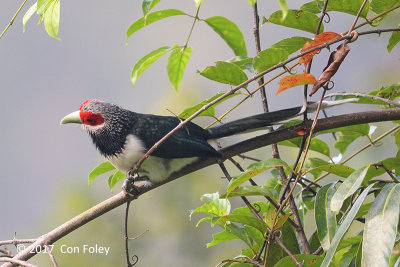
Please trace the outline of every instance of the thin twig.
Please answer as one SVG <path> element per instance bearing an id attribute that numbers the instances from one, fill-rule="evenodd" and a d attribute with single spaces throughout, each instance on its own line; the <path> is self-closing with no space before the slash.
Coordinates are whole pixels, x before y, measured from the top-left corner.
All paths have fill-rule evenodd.
<path id="1" fill-rule="evenodd" d="M 299 262 L 291 252 L 291 251 L 286 248 L 286 249 L 287 250 L 283 249 L 288 256 L 294 261 L 296 265 L 301 267 L 302 265 L 303 267 L 303 263 Z M 278 236 L 275 235 L 274 240 L 278 245 L 284 245 L 283 243 Z"/>
<path id="2" fill-rule="evenodd" d="M 254 208 L 245 196 L 241 196 L 241 198 L 245 203 L 250 210 L 255 216 L 257 218 L 260 220 L 262 220 L 261 216 L 259 214 Z M 228 181 L 232 180 L 232 179 L 231 175 L 230 175 L 222 161 L 219 161 L 218 163 L 221 169 L 225 176 L 228 180 Z M 268 231 L 270 232 L 271 231 L 268 227 Z"/>
<path id="3" fill-rule="evenodd" d="M 378 14 L 371 18 L 370 19 L 366 18 L 366 22 L 361 23 L 353 28 L 356 29 L 357 29 L 367 24 L 372 24 L 374 20 L 396 9 L 400 8 L 400 4 L 398 5 L 396 5 Z"/>
<path id="4" fill-rule="evenodd" d="M 187 38 L 185 43 L 184 48 L 186 48 L 190 39 L 192 33 L 197 20 L 199 19 L 198 16 L 201 5 L 201 4 L 197 7 L 195 17 L 194 15 L 194 20 L 191 27 Z"/>
<path id="5" fill-rule="evenodd" d="M 15 19 L 27 1 L 28 0 L 24 0 L 23 2 L 14 15 L 8 24 L 0 35 L 0 39 L 2 38 L 5 33 L 13 23 Z"/>
<path id="6" fill-rule="evenodd" d="M 138 261 L 138 257 L 137 255 L 133 255 L 132 258 L 133 262 L 131 262 L 131 258 L 129 254 L 129 242 L 130 238 L 128 236 L 128 223 L 129 209 L 131 201 L 132 200 L 128 200 L 126 203 L 126 207 L 124 219 L 124 231 L 125 249 L 126 261 L 127 267 L 131 267 L 135 265 Z"/>
<path id="7" fill-rule="evenodd" d="M 400 31 L 400 28 L 389 28 L 385 29 L 382 29 L 372 30 L 361 32 L 358 33 L 359 36 L 363 35 L 372 34 L 376 34 L 380 35 L 381 33 L 390 32 Z"/>
<path id="8" fill-rule="evenodd" d="M 351 96 L 369 98 L 375 100 L 381 101 L 388 104 L 389 105 L 400 107 L 400 103 L 384 98 L 372 95 L 370 95 L 362 93 L 343 93 L 337 92 L 339 93 L 332 93 L 325 96 L 325 99 L 330 97 L 337 96 Z"/>
<path id="9" fill-rule="evenodd" d="M 243 159 L 248 159 L 254 161 L 259 162 L 262 160 L 252 157 L 248 156 L 244 154 L 239 154 L 238 156 Z"/>
<path id="10" fill-rule="evenodd" d="M 8 240 L 0 241 L 0 246 L 5 245 L 14 245 L 28 243 L 33 243 L 38 239 L 11 239 L 13 240 Z"/>
<path id="11" fill-rule="evenodd" d="M 284 208 L 286 204 L 291 198 L 293 199 L 292 195 L 298 181 L 301 176 L 301 171 L 305 162 L 310 145 L 312 136 L 314 131 L 317 124 L 318 115 L 321 107 L 322 101 L 326 91 L 325 87 L 318 105 L 318 106 L 318 107 L 316 111 L 314 119 L 308 135 L 309 137 L 307 141 L 302 159 L 299 166 L 297 175 L 292 187 L 291 188 L 285 199 L 282 203 L 277 213 L 278 213 Z M 308 244 L 308 247 L 304 247 L 306 253 L 311 254 L 311 250 L 308 243 L 307 238 L 305 244 Z M 277 219 L 277 214 L 274 219 L 274 221 L 273 225 L 275 224 Z"/>
<path id="12" fill-rule="evenodd" d="M 257 2 L 253 5 L 253 10 L 254 26 L 253 31 L 255 40 L 256 50 L 257 54 L 261 52 L 261 48 L 259 30 L 259 17 L 258 13 Z M 261 96 L 263 109 L 265 113 L 269 112 L 268 103 L 264 84 L 264 78 L 263 76 L 258 80 L 258 84 L 261 88 L 260 90 Z"/>
<path id="13" fill-rule="evenodd" d="M 26 267 L 38 267 L 38 266 L 31 264 L 25 261 L 15 259 L 6 257 L 0 257 L 0 262 L 7 262 L 18 265 Z"/>
<path id="14" fill-rule="evenodd" d="M 357 22 L 365 6 L 368 1 L 369 0 L 364 0 L 360 8 L 359 9 L 357 14 L 353 22 L 353 23 L 348 31 L 349 36 L 351 33 L 355 28 Z"/>
<path id="15" fill-rule="evenodd" d="M 58 265 L 54 256 L 52 252 L 52 248 L 51 250 L 50 248 L 47 244 L 45 247 L 47 254 L 48 254 L 51 261 L 54 267 L 58 267 Z"/>

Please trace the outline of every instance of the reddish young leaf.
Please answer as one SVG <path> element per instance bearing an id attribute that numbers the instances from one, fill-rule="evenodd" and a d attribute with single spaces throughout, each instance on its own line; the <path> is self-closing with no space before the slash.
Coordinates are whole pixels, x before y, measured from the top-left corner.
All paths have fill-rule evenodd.
<path id="1" fill-rule="evenodd" d="M 289 75 L 284 77 L 280 79 L 279 84 L 279 88 L 276 94 L 278 94 L 283 91 L 290 88 L 300 85 L 310 84 L 314 84 L 316 82 L 316 78 L 312 75 L 307 73 L 302 73 L 304 74 Z"/>
<path id="2" fill-rule="evenodd" d="M 325 32 L 318 35 L 315 35 L 314 40 L 315 41 L 310 41 L 305 44 L 301 50 L 301 53 L 305 52 L 314 48 L 321 45 L 331 41 L 341 36 L 341 35 L 334 32 Z M 299 59 L 299 64 L 304 64 L 305 68 L 306 68 L 308 64 L 316 53 L 317 54 L 320 51 L 318 50 L 317 50 L 305 55 Z"/>
<path id="3" fill-rule="evenodd" d="M 319 50 L 315 50 L 315 51 L 309 53 L 299 58 L 299 65 L 304 64 L 305 68 L 306 68 L 308 64 L 314 56 L 316 54 L 320 51 Z M 300 52 L 302 53 L 312 49 L 313 48 L 319 45 L 314 41 L 308 41 L 303 47 Z M 306 70 L 303 71 L 306 72 Z"/>
<path id="4" fill-rule="evenodd" d="M 326 43 L 339 37 L 341 37 L 341 35 L 334 32 L 324 32 L 320 34 L 315 36 L 314 40 L 319 43 L 319 45 Z"/>

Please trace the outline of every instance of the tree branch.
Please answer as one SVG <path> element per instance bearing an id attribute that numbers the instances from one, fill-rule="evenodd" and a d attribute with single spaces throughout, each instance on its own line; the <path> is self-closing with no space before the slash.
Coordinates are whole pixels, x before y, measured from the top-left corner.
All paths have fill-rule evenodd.
<path id="1" fill-rule="evenodd" d="M 40 237 L 23 251 L 17 254 L 13 259 L 26 261 L 35 255 L 36 250 L 30 251 L 34 248 L 51 244 L 55 242 L 73 231 L 91 221 L 115 208 L 120 206 L 128 201 L 129 197 L 123 192 L 119 193 L 87 210 L 49 232 Z M 400 120 L 400 109 L 383 110 L 357 113 L 341 115 L 318 120 L 314 132 L 317 132 L 340 127 L 359 124 L 385 121 Z M 246 140 L 225 148 L 220 151 L 223 155 L 223 159 L 227 159 L 233 156 L 243 153 L 281 141 L 290 139 L 299 136 L 295 130 L 296 126 L 278 130 L 271 133 L 265 134 Z M 170 177 L 159 184 L 155 184 L 149 187 L 139 184 L 138 188 L 142 194 L 195 171 L 211 165 L 217 163 L 217 159 L 211 158 L 202 158 L 174 173 Z M 309 129 L 311 125 L 311 121 L 305 121 L 302 126 Z M 12 263 L 6 263 L 1 267 L 11 267 Z M 5 222 L 3 218 L 0 223 Z"/>

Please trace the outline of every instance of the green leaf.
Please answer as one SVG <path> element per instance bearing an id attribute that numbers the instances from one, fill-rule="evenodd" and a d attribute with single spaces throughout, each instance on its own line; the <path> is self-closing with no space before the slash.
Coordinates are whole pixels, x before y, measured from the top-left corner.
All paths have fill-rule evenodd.
<path id="1" fill-rule="evenodd" d="M 191 213 L 206 213 L 215 216 L 224 216 L 228 214 L 229 214 L 231 207 L 229 200 L 225 199 L 220 199 L 219 193 L 217 191 L 216 193 L 210 194 L 204 194 L 201 198 L 202 201 L 206 201 L 208 203 L 206 203 L 192 211 Z"/>
<path id="2" fill-rule="evenodd" d="M 360 235 L 356 235 L 358 236 L 353 236 L 343 240 L 342 239 L 337 248 L 338 251 L 345 248 L 356 245 L 357 244 L 361 243 L 362 239 L 362 236 Z M 358 216 L 354 217 L 357 218 L 357 217 Z"/>
<path id="3" fill-rule="evenodd" d="M 297 10 L 289 9 L 287 15 L 285 19 L 283 19 L 283 13 L 281 9 L 275 12 L 268 18 L 268 22 L 283 26 L 297 29 L 301 30 L 315 34 L 316 32 L 319 21 L 319 17 L 312 13 L 302 10 Z M 323 25 L 321 25 L 320 33 L 323 32 Z"/>
<path id="4" fill-rule="evenodd" d="M 187 108 L 178 115 L 179 118 L 185 119 L 189 118 L 189 117 L 201 108 L 207 104 L 213 101 L 226 93 L 227 92 L 223 91 L 218 93 L 212 97 L 205 100 L 200 103 L 188 108 Z M 236 92 L 226 97 L 220 101 L 211 106 L 206 110 L 199 114 L 198 116 L 206 116 L 215 117 L 215 110 L 214 108 L 221 103 L 234 96 L 240 94 L 240 92 Z"/>
<path id="5" fill-rule="evenodd" d="M 226 62 L 233 63 L 238 66 L 243 70 L 246 69 L 250 72 L 254 73 L 255 72 L 252 64 L 253 58 L 244 57 L 238 56 L 236 56 L 228 60 Z"/>
<path id="6" fill-rule="evenodd" d="M 245 225 L 243 228 L 243 229 L 249 238 L 249 240 L 252 245 L 253 252 L 254 251 L 260 251 L 265 239 L 262 233 L 253 227 Z"/>
<path id="7" fill-rule="evenodd" d="M 247 206 L 242 206 L 244 207 L 239 207 L 233 210 L 232 213 L 232 214 L 239 215 L 245 215 L 252 216 L 253 214 Z M 251 205 L 254 207 L 259 207 L 260 212 L 259 212 L 260 214 L 265 212 L 270 209 L 269 205 L 264 202 L 260 201 L 259 201 L 251 203 Z"/>
<path id="8" fill-rule="evenodd" d="M 154 6 L 160 2 L 160 0 L 143 0 L 142 5 L 142 7 L 143 15 L 146 16 Z"/>
<path id="9" fill-rule="evenodd" d="M 282 184 L 281 180 L 277 177 L 273 177 L 266 179 L 265 186 L 265 187 L 270 189 L 270 190 L 274 191 L 274 195 L 278 196 L 280 191 L 281 191 L 282 185 Z"/>
<path id="10" fill-rule="evenodd" d="M 380 163 L 384 165 L 386 169 L 390 170 L 390 171 L 394 169 L 399 168 L 400 164 L 400 159 L 398 158 L 386 158 L 386 159 L 380 162 L 376 163 L 377 165 L 376 167 L 375 164 L 371 164 L 371 165 L 366 176 L 364 180 L 364 184 L 373 178 L 383 174 L 387 172 L 385 170 L 383 167 L 379 167 Z"/>
<path id="11" fill-rule="evenodd" d="M 287 4 L 285 0 L 278 0 L 279 3 L 282 11 L 282 18 L 285 19 L 288 13 L 288 9 Z"/>
<path id="12" fill-rule="evenodd" d="M 205 21 L 228 45 L 234 52 L 236 56 L 247 56 L 247 51 L 245 41 L 242 33 L 236 24 L 224 17 L 220 16 L 208 17 Z"/>
<path id="13" fill-rule="evenodd" d="M 108 180 L 108 185 L 111 191 L 113 189 L 117 182 L 118 182 L 122 179 L 126 177 L 124 173 L 120 171 L 118 171 L 113 174 L 115 175 L 110 176 Z"/>
<path id="14" fill-rule="evenodd" d="M 370 7 L 373 12 L 377 13 L 377 14 L 389 9 L 394 6 L 400 4 L 400 0 L 371 0 Z"/>
<path id="15" fill-rule="evenodd" d="M 242 70 L 240 67 L 233 63 L 222 61 L 218 61 L 215 66 L 208 66 L 199 74 L 211 80 L 226 84 L 234 85 L 238 85 L 247 80 L 248 78 L 246 74 Z"/>
<path id="16" fill-rule="evenodd" d="M 207 249 L 208 248 L 227 241 L 232 240 L 238 239 L 238 238 L 235 234 L 231 233 L 226 230 L 223 231 L 215 234 L 213 234 L 213 240 L 210 242 L 206 244 Z"/>
<path id="17" fill-rule="evenodd" d="M 310 238 L 309 242 L 311 251 L 315 251 L 321 246 L 317 233 L 317 231 L 315 231 Z"/>
<path id="18" fill-rule="evenodd" d="M 336 11 L 350 14 L 356 16 L 364 1 L 365 0 L 333 0 L 328 2 L 327 11 Z M 367 1 L 359 17 L 366 18 L 367 15 L 369 10 L 369 1 Z"/>
<path id="19" fill-rule="evenodd" d="M 110 162 L 106 161 L 105 161 L 94 168 L 90 173 L 88 177 L 88 184 L 90 188 L 91 183 L 94 179 L 100 175 L 115 169 L 115 168 Z"/>
<path id="20" fill-rule="evenodd" d="M 44 15 L 44 14 L 46 10 L 49 6 L 54 0 L 37 0 L 37 13 L 40 15 Z"/>
<path id="21" fill-rule="evenodd" d="M 58 0 L 53 0 L 50 5 L 47 9 L 44 14 L 44 25 L 45 29 L 49 36 L 50 36 L 58 40 L 61 40 L 58 36 L 59 25 L 60 15 L 60 1 Z"/>
<path id="22" fill-rule="evenodd" d="M 233 223 L 229 222 L 218 221 L 218 225 L 221 227 L 227 230 L 228 232 L 233 234 L 246 243 L 246 244 L 250 249 L 252 246 L 252 241 L 249 235 L 248 236 L 248 231 L 244 228 L 242 228 Z"/>
<path id="23" fill-rule="evenodd" d="M 198 7 L 202 4 L 203 0 L 194 0 L 196 5 L 196 7 Z"/>
<path id="24" fill-rule="evenodd" d="M 333 0 L 328 2 L 327 11 L 335 11 L 356 15 L 363 1 L 364 0 Z M 320 13 L 322 10 L 324 5 L 324 1 L 318 0 L 314 1 L 312 1 L 307 3 L 303 5 L 300 9 L 306 11 L 316 14 Z M 364 18 L 366 17 L 369 9 L 369 3 L 367 2 L 360 16 Z"/>
<path id="25" fill-rule="evenodd" d="M 143 17 L 134 22 L 128 29 L 126 33 L 126 40 L 128 40 L 131 35 L 140 29 L 150 24 L 162 19 L 173 16 L 182 15 L 188 15 L 184 12 L 176 9 L 165 9 L 167 10 L 163 10 L 152 12 L 153 13 L 148 13 L 146 17 Z"/>
<path id="26" fill-rule="evenodd" d="M 304 262 L 305 263 L 301 266 L 314 267 L 319 267 L 322 262 L 324 257 L 322 256 L 313 255 L 307 254 L 298 254 L 293 256 L 300 262 Z M 297 267 L 297 266 L 293 260 L 288 256 L 286 256 L 277 263 L 274 267 Z"/>
<path id="27" fill-rule="evenodd" d="M 322 172 L 326 172 L 334 174 L 341 177 L 347 178 L 350 174 L 354 172 L 354 169 L 348 166 L 340 164 L 332 164 L 321 159 L 317 158 L 309 158 L 307 163 L 307 167 L 311 167 L 312 168 L 307 171 L 310 172 L 316 179 Z"/>
<path id="28" fill-rule="evenodd" d="M 297 51 L 302 48 L 307 41 L 312 41 L 312 39 L 304 37 L 294 36 L 296 37 L 287 38 L 280 41 L 272 45 L 271 48 L 276 48 L 285 49 L 288 53 L 289 55 Z"/>
<path id="29" fill-rule="evenodd" d="M 387 47 L 388 52 L 390 53 L 396 44 L 398 44 L 400 40 L 400 31 L 394 31 L 393 33 L 392 31 L 391 38 L 390 36 L 389 41 Z"/>
<path id="30" fill-rule="evenodd" d="M 252 164 L 248 166 L 246 170 L 239 175 L 234 177 L 229 183 L 227 187 L 227 193 L 228 195 L 237 187 L 251 178 L 269 169 L 279 166 L 288 167 L 287 163 L 279 159 L 271 158 L 266 160 L 255 163 Z"/>
<path id="31" fill-rule="evenodd" d="M 141 58 L 135 65 L 132 70 L 131 75 L 131 81 L 134 86 L 136 82 L 140 75 L 153 63 L 159 58 L 166 53 L 170 51 L 176 47 L 165 46 L 153 51 Z"/>
<path id="32" fill-rule="evenodd" d="M 28 21 L 36 11 L 37 9 L 37 3 L 34 3 L 27 11 L 24 15 L 22 20 L 23 26 L 23 32 L 25 32 L 25 26 Z"/>
<path id="33" fill-rule="evenodd" d="M 399 218 L 400 194 L 400 184 L 394 183 L 385 185 L 374 201 L 367 215 L 363 234 L 362 261 L 362 266 L 388 266 L 391 254 L 396 237 Z"/>
<path id="34" fill-rule="evenodd" d="M 358 125 L 343 127 L 335 130 L 339 131 L 337 133 L 337 139 L 334 144 L 334 147 L 338 149 L 342 155 L 343 154 L 345 153 L 349 145 L 358 138 L 362 136 L 367 136 L 369 132 L 369 125 L 367 124 L 361 124 L 359 125 Z"/>
<path id="35" fill-rule="evenodd" d="M 259 52 L 257 56 L 253 58 L 253 65 L 254 67 L 259 73 L 270 68 L 271 67 L 287 59 L 289 55 L 288 51 L 284 49 L 276 48 L 269 48 Z"/>
<path id="36" fill-rule="evenodd" d="M 350 225 L 354 219 L 357 213 L 368 193 L 374 184 L 370 184 L 359 196 L 343 221 L 339 227 L 333 239 L 329 248 L 321 265 L 321 267 L 328 267 L 332 260 L 337 248 L 339 243 L 344 235 L 347 231 Z"/>
<path id="37" fill-rule="evenodd" d="M 300 8 L 301 10 L 306 11 L 311 13 L 316 14 L 320 13 L 322 10 L 324 5 L 324 1 L 320 0 L 315 0 L 313 1 L 312 1 L 302 5 Z M 328 3 L 329 5 L 329 2 Z"/>
<path id="38" fill-rule="evenodd" d="M 323 186 L 318 192 L 316 196 L 315 204 L 314 209 L 315 219 L 317 227 L 318 236 L 322 247 L 326 251 L 328 250 L 331 242 L 336 232 L 337 228 L 336 216 L 330 209 L 330 203 L 333 195 L 335 191 L 334 183 Z"/>
<path id="39" fill-rule="evenodd" d="M 219 222 L 233 222 L 242 223 L 240 224 L 251 226 L 255 228 L 264 234 L 267 230 L 267 226 L 265 222 L 264 221 L 253 217 L 254 216 L 238 215 L 225 215 L 227 216 L 222 216 L 219 220 Z"/>
<path id="40" fill-rule="evenodd" d="M 254 6 L 257 1 L 258 0 L 247 0 L 250 5 Z"/>
<path id="41" fill-rule="evenodd" d="M 229 196 L 229 197 L 246 196 L 268 196 L 275 200 L 276 201 L 278 200 L 278 196 L 276 191 L 272 190 L 266 186 L 241 186 L 234 191 L 229 193 Z M 228 197 L 228 195 L 225 194 L 220 197 L 224 198 Z"/>
<path id="42" fill-rule="evenodd" d="M 192 47 L 186 47 L 182 48 L 177 48 L 173 50 L 172 51 L 168 60 L 167 67 L 167 71 L 169 79 L 175 90 L 177 90 L 181 82 L 183 74 L 192 51 Z"/>
<path id="43" fill-rule="evenodd" d="M 316 138 L 312 138 L 310 142 L 310 146 L 309 148 L 310 150 L 318 152 L 330 158 L 330 151 L 329 147 L 325 142 L 321 140 Z M 281 145 L 287 146 L 294 147 L 298 148 L 300 146 L 302 137 L 297 137 L 292 139 L 279 142 L 280 146 Z"/>
<path id="44" fill-rule="evenodd" d="M 331 204 L 330 207 L 331 211 L 337 214 L 338 214 L 342 206 L 344 201 L 350 196 L 359 188 L 363 181 L 367 173 L 370 166 L 371 165 L 367 165 L 367 166 L 361 168 L 353 172 L 339 187 L 333 196 L 331 200 Z"/>
<path id="45" fill-rule="evenodd" d="M 359 247 L 358 246 L 354 246 L 354 247 L 342 249 L 343 250 L 338 250 L 336 254 L 335 255 L 335 260 L 337 264 L 337 266 L 349 266 L 353 259 L 354 258 L 356 257 Z"/>

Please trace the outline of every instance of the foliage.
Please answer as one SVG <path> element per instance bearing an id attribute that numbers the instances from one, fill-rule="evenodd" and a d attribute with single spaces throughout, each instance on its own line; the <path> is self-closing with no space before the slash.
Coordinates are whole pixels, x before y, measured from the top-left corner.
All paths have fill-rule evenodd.
<path id="1" fill-rule="evenodd" d="M 202 195 L 203 205 L 194 209 L 191 214 L 206 214 L 196 224 L 208 223 L 212 226 L 217 226 L 222 230 L 213 236 L 207 247 L 222 245 L 229 246 L 230 240 L 242 240 L 244 250 L 234 252 L 238 255 L 221 266 L 251 266 L 251 260 L 256 260 L 262 266 L 295 266 L 294 258 L 304 262 L 306 266 L 387 266 L 399 257 L 398 248 L 399 210 L 400 152 L 375 162 L 366 162 L 360 158 L 363 167 L 347 162 L 360 154 L 362 150 L 342 160 L 334 160 L 333 151 L 338 151 L 341 156 L 346 155 L 350 146 L 365 143 L 375 144 L 372 125 L 361 124 L 325 131 L 311 136 L 308 150 L 318 154 L 308 157 L 306 162 L 292 164 L 277 158 L 267 158 L 251 164 L 230 179 L 224 194 L 212 193 Z M 229 60 L 222 59 L 203 68 L 198 74 L 206 79 L 227 85 L 233 91 L 229 96 L 215 103 L 226 92 L 220 92 L 194 106 L 186 108 L 179 116 L 185 120 L 208 104 L 212 104 L 210 108 L 201 112 L 198 116 L 216 117 L 215 106 L 233 96 L 237 97 L 245 95 L 242 101 L 232 107 L 227 113 L 237 107 L 256 91 L 249 93 L 247 83 L 259 81 L 260 73 L 267 74 L 273 69 L 284 67 L 285 75 L 280 80 L 280 92 L 299 85 L 315 84 L 317 80 L 312 73 L 306 72 L 314 57 L 319 57 L 319 51 L 334 43 L 348 42 L 351 37 L 343 33 L 325 31 L 322 14 L 325 1 L 319 0 L 303 3 L 296 9 L 289 9 L 285 0 L 279 0 L 280 10 L 273 11 L 264 19 L 263 30 L 272 25 L 300 30 L 296 35 L 278 41 L 270 47 L 260 51 L 255 55 L 248 55 L 248 46 L 241 29 L 231 20 L 220 15 L 201 19 L 199 11 L 203 1 L 195 1 L 196 14 L 192 15 L 175 8 L 154 11 L 160 0 L 142 0 L 143 16 L 132 23 L 126 31 L 126 40 L 133 38 L 136 32 L 153 23 L 178 16 L 185 16 L 194 20 L 185 44 L 164 45 L 143 56 L 132 68 L 131 79 L 133 86 L 144 71 L 166 53 L 170 53 L 167 65 L 167 74 L 172 85 L 177 91 L 193 50 L 188 44 L 196 21 L 202 22 L 216 33 L 215 38 L 222 38 L 235 57 Z M 370 23 L 376 26 L 376 22 L 385 19 L 391 10 L 399 7 L 399 0 L 346 0 L 340 1 L 330 0 L 326 6 L 326 12 L 340 12 L 355 17 L 369 18 L 385 12 Z M 59 40 L 60 0 L 39 0 L 29 8 L 23 19 L 24 30 L 27 22 L 36 11 L 48 34 Z M 360 104 L 378 104 L 385 108 L 392 108 L 385 100 L 395 100 L 399 95 L 399 83 L 374 89 L 366 95 L 357 97 Z M 113 171 L 107 183 L 111 189 L 126 175 L 118 171 L 109 162 L 103 162 L 89 174 L 89 185 L 98 176 Z M 299 137 L 278 143 L 302 154 L 305 137 Z M 236 197 L 254 197 L 258 200 L 246 206 L 234 207 L 230 200 Z M 390 53 L 400 41 L 400 33 L 393 29 L 386 48 Z M 304 73 L 296 74 L 290 71 L 286 64 L 297 59 L 299 64 L 304 64 Z M 286 176 L 296 179 L 291 201 L 286 195 Z M 344 58 L 335 67 L 334 54 L 338 50 L 332 53 L 326 69 L 322 70 L 322 75 L 330 67 L 336 68 L 328 80 L 332 79 Z M 400 137 L 397 122 L 393 122 L 396 131 L 394 139 L 386 141 L 399 149 Z M 304 241 L 300 230 L 302 228 L 312 229 L 313 235 Z M 354 232 L 346 233 L 356 220 L 363 224 Z M 264 185 L 257 185 L 251 180 L 255 177 L 264 180 Z M 332 143 L 325 142 L 333 132 L 335 139 Z M 256 1 L 248 0 L 250 8 L 256 8 Z M 311 225 L 305 217 L 311 215 L 315 219 Z M 385 131 L 385 126 L 378 125 L 380 132 Z M 312 40 L 306 36 L 310 33 L 315 34 Z M 377 96 L 381 99 L 372 99 L 366 96 Z M 330 183 L 322 179 L 330 176 Z M 389 136 L 392 131 L 386 131 L 385 136 Z M 292 254 L 288 256 L 283 246 Z M 294 226 L 299 219 L 302 224 Z M 360 10 L 364 1 L 366 6 Z M 239 92 L 241 88 L 248 93 Z M 312 254 L 316 249 L 318 256 Z"/>

